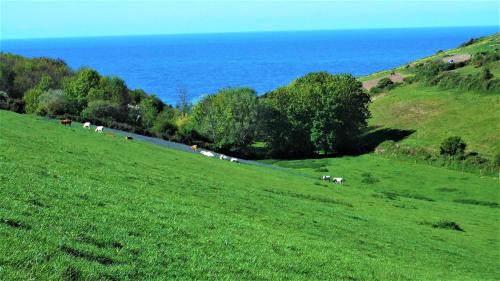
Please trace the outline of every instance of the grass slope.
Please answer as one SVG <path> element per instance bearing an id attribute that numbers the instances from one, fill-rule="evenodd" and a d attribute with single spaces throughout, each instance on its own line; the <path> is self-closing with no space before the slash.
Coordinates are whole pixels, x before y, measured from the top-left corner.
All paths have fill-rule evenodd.
<path id="1" fill-rule="evenodd" d="M 363 82 L 369 80 L 383 77 L 389 75 L 393 71 L 397 72 L 404 76 L 411 75 L 411 71 L 405 67 L 411 64 L 416 64 L 438 59 L 442 59 L 448 56 L 463 54 L 467 54 L 471 55 L 476 54 L 482 52 L 492 51 L 496 49 L 500 49 L 500 32 L 492 35 L 481 38 L 476 42 L 470 45 L 462 47 L 459 47 L 443 51 L 427 57 L 423 58 L 395 68 L 389 70 L 385 70 L 373 73 L 367 76 L 359 77 L 359 80 Z"/>
<path id="2" fill-rule="evenodd" d="M 422 86 L 417 84 L 404 84 L 384 93 L 374 96 L 370 108 L 372 116 L 368 123 L 376 129 L 384 128 L 415 131 L 402 143 L 436 150 L 444 138 L 451 136 L 461 136 L 468 145 L 469 150 L 492 156 L 500 153 L 500 93 L 485 93 L 455 90 L 445 90 L 435 87 Z M 500 33 L 483 38 L 471 45 L 450 50 L 416 61 L 415 63 L 441 58 L 447 55 L 460 54 L 472 54 L 485 51 L 497 52 L 500 47 Z M 480 67 L 469 65 L 452 71 L 465 75 L 480 73 L 485 67 L 489 68 L 495 77 L 500 77 L 500 63 L 496 61 Z M 363 81 L 387 75 L 387 71 L 360 78 Z M 396 70 L 404 75 L 411 75 L 411 70 L 401 67 Z"/>
<path id="3" fill-rule="evenodd" d="M 79 126 L 67 127 L 36 117 L 0 111 L 0 280 L 80 279 L 101 280 L 133 279 L 239 279 L 382 280 L 497 280 L 500 276 L 498 268 L 498 231 L 499 207 L 498 180 L 438 168 L 391 161 L 370 154 L 363 157 L 281 162 L 275 164 L 290 168 L 283 171 L 222 161 L 88 131 Z M 317 177 L 326 173 L 346 177 L 347 183 L 341 186 L 327 185 Z"/>
<path id="4" fill-rule="evenodd" d="M 500 95 L 489 95 L 478 93 L 452 91 L 416 85 L 407 85 L 397 88 L 379 98 L 375 98 L 370 108 L 373 116 L 370 120 L 370 125 L 377 127 L 394 128 L 408 130 L 415 130 L 415 132 L 402 142 L 410 145 L 426 147 L 436 150 L 443 139 L 450 136 L 461 136 L 468 145 L 469 150 L 491 155 L 500 152 Z"/>

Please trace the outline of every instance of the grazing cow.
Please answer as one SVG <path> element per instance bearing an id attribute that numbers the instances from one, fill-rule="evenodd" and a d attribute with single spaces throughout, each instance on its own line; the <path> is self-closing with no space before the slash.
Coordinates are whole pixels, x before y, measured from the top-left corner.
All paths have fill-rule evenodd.
<path id="1" fill-rule="evenodd" d="M 325 176 L 322 176 L 322 180 L 330 181 L 331 180 L 331 176 L 327 175 L 323 175 Z"/>
<path id="2" fill-rule="evenodd" d="M 65 119 L 63 119 L 59 122 L 63 125 L 67 125 L 71 126 L 72 120 L 67 118 Z"/>
<path id="3" fill-rule="evenodd" d="M 239 163 L 239 160 L 238 159 L 233 157 L 233 158 L 230 159 L 230 162 Z"/>
<path id="4" fill-rule="evenodd" d="M 91 125 L 90 122 L 86 122 L 83 124 L 83 128 L 91 129 L 90 128 Z"/>
<path id="5" fill-rule="evenodd" d="M 338 184 L 342 184 L 344 181 L 344 179 L 342 178 L 333 178 L 333 182 L 337 184 L 338 182 Z"/>
<path id="6" fill-rule="evenodd" d="M 129 136 L 125 136 L 125 139 L 128 140 L 133 140 L 133 137 Z"/>
<path id="7" fill-rule="evenodd" d="M 201 151 L 200 153 L 205 156 L 209 157 L 213 157 L 215 156 L 212 152 L 208 151 Z"/>
<path id="8" fill-rule="evenodd" d="M 197 145 L 192 145 L 191 148 L 193 151 L 197 151 L 198 147 Z"/>
<path id="9" fill-rule="evenodd" d="M 104 128 L 103 126 L 97 126 L 95 130 L 95 132 L 97 132 L 102 133 Z"/>
<path id="10" fill-rule="evenodd" d="M 224 155 L 221 154 L 219 158 L 221 159 L 219 160 L 228 160 L 228 157 Z"/>

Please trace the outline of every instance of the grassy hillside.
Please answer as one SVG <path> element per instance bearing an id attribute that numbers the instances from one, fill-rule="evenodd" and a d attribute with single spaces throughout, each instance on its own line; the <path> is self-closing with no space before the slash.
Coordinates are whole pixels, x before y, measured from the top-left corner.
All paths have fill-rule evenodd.
<path id="1" fill-rule="evenodd" d="M 485 52 L 492 51 L 496 49 L 500 49 L 500 32 L 493 35 L 481 38 L 477 41 L 467 46 L 459 47 L 447 50 L 444 50 L 433 55 L 423 58 L 395 68 L 390 70 L 385 70 L 381 71 L 359 78 L 360 81 L 365 81 L 382 77 L 389 75 L 392 71 L 396 71 L 404 76 L 408 76 L 412 74 L 410 68 L 409 70 L 406 66 L 411 64 L 412 65 L 438 59 L 442 59 L 448 56 L 458 55 L 463 54 L 467 54 L 472 55 L 481 52 Z"/>
<path id="2" fill-rule="evenodd" d="M 374 96 L 370 109 L 373 115 L 368 124 L 377 129 L 383 128 L 415 131 L 401 143 L 436 150 L 443 139 L 450 136 L 460 136 L 467 142 L 469 150 L 492 156 L 500 153 L 500 93 L 460 90 L 451 88 L 447 89 L 426 86 L 421 83 L 410 84 L 404 83 L 402 85 Z M 418 61 L 412 64 L 443 58 L 449 55 L 462 54 L 473 55 L 479 52 L 487 52 L 500 53 L 500 32 L 492 36 L 486 37 L 470 45 L 446 51 L 440 53 Z M 472 74 L 477 75 L 486 68 L 490 69 L 495 78 L 500 77 L 500 61 L 494 61 L 481 65 L 480 67 L 470 64 L 450 71 L 464 76 Z M 412 76 L 413 68 L 400 67 L 395 70 L 404 76 Z M 359 80 L 365 81 L 387 75 L 389 71 L 372 74 Z"/>
<path id="3" fill-rule="evenodd" d="M 98 280 L 139 279 L 232 279 L 387 280 L 497 280 L 500 276 L 497 264 L 499 257 L 499 205 L 498 180 L 432 167 L 386 160 L 375 155 L 361 157 L 280 162 L 275 164 L 289 168 L 282 171 L 206 158 L 199 155 L 167 149 L 111 135 L 94 133 L 77 126 L 65 127 L 55 122 L 0 110 L 0 280 L 83 279 Z M 324 183 L 316 178 L 325 173 L 347 178 L 343 186 Z"/>
<path id="4" fill-rule="evenodd" d="M 461 136 L 468 145 L 468 150 L 484 153 L 490 155 L 500 152 L 500 95 L 486 95 L 479 93 L 453 91 L 415 85 L 407 85 L 395 89 L 386 94 L 376 97 L 370 108 L 373 116 L 370 121 L 370 125 L 416 131 L 402 142 L 411 145 L 427 147 L 436 150 L 443 139 L 450 136 Z"/>

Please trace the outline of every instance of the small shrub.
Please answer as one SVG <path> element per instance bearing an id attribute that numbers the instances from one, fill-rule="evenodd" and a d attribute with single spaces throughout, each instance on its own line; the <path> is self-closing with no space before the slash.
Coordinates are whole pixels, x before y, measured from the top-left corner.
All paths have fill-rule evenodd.
<path id="1" fill-rule="evenodd" d="M 99 101 L 94 101 L 89 103 L 86 109 L 84 109 L 82 113 L 82 117 L 88 120 L 101 120 L 101 124 L 103 121 L 106 122 L 114 121 L 121 122 L 126 119 L 127 115 L 126 111 L 121 110 L 120 105 L 107 101 L 97 100 Z"/>
<path id="2" fill-rule="evenodd" d="M 485 67 L 486 68 L 483 68 L 480 75 L 480 79 L 483 81 L 486 81 L 492 79 L 494 77 L 489 68 Z"/>
<path id="3" fill-rule="evenodd" d="M 493 162 L 494 167 L 500 167 L 500 153 L 496 153 L 494 157 Z"/>
<path id="4" fill-rule="evenodd" d="M 330 171 L 326 168 L 318 168 L 313 171 L 320 172 L 328 172 Z"/>
<path id="5" fill-rule="evenodd" d="M 44 115 L 57 116 L 73 112 L 72 111 L 71 104 L 67 98 L 62 90 L 52 90 L 52 89 L 45 92 L 38 97 L 38 106 L 35 111 L 40 115 Z"/>
<path id="6" fill-rule="evenodd" d="M 472 65 L 476 67 L 480 67 L 490 63 L 493 62 L 500 60 L 500 54 L 497 52 L 481 52 L 474 55 L 471 60 Z"/>
<path id="7" fill-rule="evenodd" d="M 441 155 L 452 156 L 463 156 L 467 145 L 466 144 L 460 137 L 456 136 L 452 137 L 450 137 L 446 139 L 441 143 L 440 148 L 440 153 Z"/>
<path id="8" fill-rule="evenodd" d="M 445 221 L 443 220 L 436 223 L 432 224 L 432 227 L 436 228 L 447 229 L 464 232 L 464 230 L 456 223 L 452 221 Z"/>
<path id="9" fill-rule="evenodd" d="M 476 38 L 472 38 L 467 41 L 459 45 L 459 47 L 465 47 L 473 44 L 477 42 L 479 39 Z"/>
<path id="10" fill-rule="evenodd" d="M 395 83 L 389 78 L 385 77 L 381 79 L 378 82 L 376 87 L 380 88 L 382 89 L 387 87 Z"/>
<path id="11" fill-rule="evenodd" d="M 379 180 L 371 175 L 370 173 L 363 173 L 362 176 L 363 177 L 362 182 L 368 184 L 374 184 L 379 182 Z"/>

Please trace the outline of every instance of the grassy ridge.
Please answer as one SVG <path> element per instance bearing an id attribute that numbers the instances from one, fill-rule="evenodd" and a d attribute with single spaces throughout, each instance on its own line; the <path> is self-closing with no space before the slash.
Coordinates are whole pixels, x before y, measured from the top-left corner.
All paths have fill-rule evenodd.
<path id="1" fill-rule="evenodd" d="M 417 64 L 446 57 L 447 56 L 455 55 L 460 54 L 468 54 L 472 55 L 481 52 L 485 52 L 492 51 L 496 48 L 500 48 L 500 32 L 489 36 L 481 38 L 473 44 L 467 46 L 459 47 L 443 51 L 427 57 L 420 59 L 398 67 L 396 67 L 390 70 L 385 70 L 373 73 L 367 76 L 359 77 L 359 81 L 365 81 L 380 78 L 389 75 L 392 71 L 396 71 L 404 76 L 407 76 L 412 74 L 410 70 L 405 67 L 409 64 Z"/>
<path id="2" fill-rule="evenodd" d="M 500 153 L 500 97 L 499 93 L 488 93 L 451 89 L 446 90 L 438 87 L 428 87 L 418 83 L 408 84 L 404 83 L 399 86 L 373 97 L 373 102 L 370 108 L 372 116 L 368 123 L 378 129 L 383 128 L 401 130 L 413 130 L 414 132 L 406 139 L 402 143 L 417 147 L 423 147 L 432 150 L 436 150 L 443 139 L 450 136 L 461 136 L 468 145 L 468 149 L 491 157 Z M 417 61 L 413 64 L 420 63 L 456 54 L 468 54 L 472 55 L 479 52 L 499 52 L 500 44 L 500 32 L 491 36 L 485 37 L 470 45 L 445 51 Z M 493 61 L 478 67 L 471 64 L 450 71 L 466 76 L 472 74 L 477 75 L 487 67 L 495 77 L 500 77 L 500 66 L 499 61 Z M 412 76 L 412 68 L 400 67 L 395 70 L 405 76 Z M 363 81 L 387 75 L 390 71 L 386 71 L 360 78 Z"/>
<path id="3" fill-rule="evenodd" d="M 276 164 L 288 167 L 291 172 L 231 163 L 112 136 L 87 131 L 79 126 L 67 127 L 35 117 L 0 111 L 0 280 L 37 279 L 162 279 L 167 278 L 214 279 L 415 280 L 493 280 L 498 278 L 498 180 L 438 168 L 390 161 L 371 154 L 363 157 L 282 162 Z M 316 178 L 325 173 L 345 177 L 348 181 L 342 186 L 327 185 Z M 451 228 L 444 222 L 456 222 L 463 231 Z"/>

